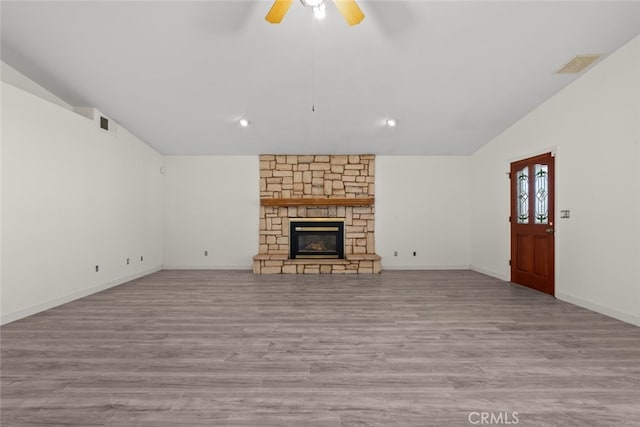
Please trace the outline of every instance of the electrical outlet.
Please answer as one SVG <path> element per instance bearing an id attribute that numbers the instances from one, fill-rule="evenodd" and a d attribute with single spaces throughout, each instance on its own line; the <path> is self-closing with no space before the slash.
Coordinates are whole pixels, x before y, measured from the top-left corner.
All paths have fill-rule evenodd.
<path id="1" fill-rule="evenodd" d="M 398 255 L 398 251 L 394 251 L 394 256 L 397 257 Z"/>
<path id="2" fill-rule="evenodd" d="M 95 272 L 99 272 L 99 265 L 96 265 L 95 268 Z"/>
<path id="3" fill-rule="evenodd" d="M 204 252 L 204 256 L 208 256 L 208 251 L 205 250 Z"/>
<path id="4" fill-rule="evenodd" d="M 127 258 L 126 260 L 126 264 L 129 265 L 130 265 L 130 258 Z"/>

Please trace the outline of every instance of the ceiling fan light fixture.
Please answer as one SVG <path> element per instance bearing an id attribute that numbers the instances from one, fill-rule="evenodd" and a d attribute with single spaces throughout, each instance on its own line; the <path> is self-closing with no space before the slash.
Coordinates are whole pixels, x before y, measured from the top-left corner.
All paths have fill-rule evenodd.
<path id="1" fill-rule="evenodd" d="M 324 2 L 318 6 L 316 6 L 312 7 L 313 14 L 316 19 L 319 20 L 323 20 L 326 16 L 326 6 Z"/>
<path id="2" fill-rule="evenodd" d="M 323 20 L 326 16 L 326 3 L 325 5 L 326 0 L 301 0 L 301 3 L 306 7 L 311 7 L 314 17 L 318 20 Z"/>
<path id="3" fill-rule="evenodd" d="M 365 16 L 355 0 L 332 0 L 340 13 L 344 18 L 348 25 L 352 26 L 360 23 L 365 17 Z M 273 5 L 265 17 L 266 21 L 272 24 L 280 24 L 294 0 L 274 0 Z M 307 7 L 311 7 L 314 17 L 319 20 L 324 18 L 326 13 L 326 0 L 300 0 L 303 6 Z"/>
<path id="4" fill-rule="evenodd" d="M 396 127 L 397 123 L 397 120 L 392 118 L 390 118 L 386 120 L 385 123 L 388 127 Z"/>
<path id="5" fill-rule="evenodd" d="M 239 120 L 239 125 L 244 128 L 248 127 L 250 123 L 247 119 L 244 118 Z"/>

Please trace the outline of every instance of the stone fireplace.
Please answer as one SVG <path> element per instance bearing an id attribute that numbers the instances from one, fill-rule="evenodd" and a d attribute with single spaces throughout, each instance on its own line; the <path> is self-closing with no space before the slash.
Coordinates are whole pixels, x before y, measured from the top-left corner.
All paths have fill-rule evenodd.
<path id="1" fill-rule="evenodd" d="M 380 273 L 380 258 L 375 252 L 375 155 L 260 155 L 260 216 L 259 253 L 254 257 L 253 268 L 255 274 L 294 273 Z"/>

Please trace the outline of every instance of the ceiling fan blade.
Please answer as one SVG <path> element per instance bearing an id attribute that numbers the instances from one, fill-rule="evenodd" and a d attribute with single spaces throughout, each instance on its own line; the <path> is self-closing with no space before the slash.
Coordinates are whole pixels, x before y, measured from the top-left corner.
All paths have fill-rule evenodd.
<path id="1" fill-rule="evenodd" d="M 267 21 L 273 24 L 277 24 L 281 22 L 294 0 L 275 0 L 271 8 L 268 13 L 265 17 L 266 21 Z"/>
<path id="2" fill-rule="evenodd" d="M 365 15 L 354 0 L 333 0 L 336 6 L 347 22 L 351 26 L 358 24 L 364 19 Z"/>

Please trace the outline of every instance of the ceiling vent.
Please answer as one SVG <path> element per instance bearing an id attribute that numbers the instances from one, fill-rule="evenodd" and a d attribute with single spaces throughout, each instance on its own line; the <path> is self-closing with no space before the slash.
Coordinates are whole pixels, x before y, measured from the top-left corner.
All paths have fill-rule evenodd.
<path id="1" fill-rule="evenodd" d="M 584 55 L 578 55 L 556 72 L 556 74 L 576 74 L 581 72 L 592 64 L 602 56 L 599 54 L 586 54 Z"/>

